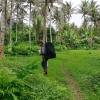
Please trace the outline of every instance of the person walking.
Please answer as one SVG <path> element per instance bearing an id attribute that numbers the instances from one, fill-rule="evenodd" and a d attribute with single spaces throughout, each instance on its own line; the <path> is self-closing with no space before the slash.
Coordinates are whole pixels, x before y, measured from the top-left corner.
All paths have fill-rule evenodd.
<path id="1" fill-rule="evenodd" d="M 48 61 L 45 57 L 46 51 L 45 44 L 41 41 L 39 41 L 39 44 L 41 48 L 40 51 L 40 55 L 42 55 L 42 60 L 41 64 L 43 68 L 44 72 L 44 75 L 47 75 L 47 65 Z"/>

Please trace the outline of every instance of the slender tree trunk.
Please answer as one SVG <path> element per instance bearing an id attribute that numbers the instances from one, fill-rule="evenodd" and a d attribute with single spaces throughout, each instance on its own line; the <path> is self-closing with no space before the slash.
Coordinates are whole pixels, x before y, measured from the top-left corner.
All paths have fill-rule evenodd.
<path id="1" fill-rule="evenodd" d="M 6 28 L 7 20 L 7 10 L 8 12 L 7 0 L 5 2 L 5 35 L 7 32 L 7 26 Z"/>
<path id="2" fill-rule="evenodd" d="M 10 49 L 8 50 L 12 50 L 12 23 L 13 23 L 12 19 L 13 7 L 13 0 L 11 0 L 11 6 L 10 19 Z"/>
<path id="3" fill-rule="evenodd" d="M 58 32 L 56 32 L 56 42 L 58 42 Z M 58 25 L 57 27 L 57 21 L 56 24 L 56 31 L 57 29 Z"/>
<path id="4" fill-rule="evenodd" d="M 24 33 L 24 22 L 22 18 L 22 39 L 23 41 Z"/>
<path id="5" fill-rule="evenodd" d="M 18 42 L 18 27 L 17 23 L 18 17 L 18 9 L 17 7 L 17 12 L 16 23 L 16 42 Z"/>
<path id="6" fill-rule="evenodd" d="M 68 30 L 70 30 L 70 26 L 69 21 L 70 23 L 70 15 L 68 15 Z"/>
<path id="7" fill-rule="evenodd" d="M 86 19 L 84 14 L 84 32 L 86 29 Z"/>
<path id="8" fill-rule="evenodd" d="M 18 27 L 16 22 L 16 42 L 18 42 Z"/>
<path id="9" fill-rule="evenodd" d="M 64 12 L 64 23 L 66 23 L 66 17 Z"/>
<path id="10" fill-rule="evenodd" d="M 29 23 L 29 45 L 31 49 L 31 27 L 30 29 L 31 25 L 31 2 L 30 4 L 30 10 Z"/>
<path id="11" fill-rule="evenodd" d="M 46 24 L 47 12 L 48 7 L 49 6 L 45 5 L 45 9 L 44 20 L 44 24 L 43 28 L 44 26 L 43 31 L 43 41 L 45 44 L 46 40 L 46 37 L 47 33 L 46 28 Z"/>
<path id="12" fill-rule="evenodd" d="M 22 10 L 22 15 L 23 13 L 22 18 L 22 39 L 23 41 L 24 33 L 24 15 L 23 17 L 24 13 Z"/>
<path id="13" fill-rule="evenodd" d="M 52 38 L 51 27 L 51 18 L 52 14 L 51 10 L 52 12 L 52 7 L 50 5 L 50 40 L 52 44 Z"/>
<path id="14" fill-rule="evenodd" d="M 90 40 L 90 46 L 92 49 L 93 43 L 92 34 L 93 30 L 92 23 L 91 26 L 91 31 L 90 35 L 91 33 Z"/>
<path id="15" fill-rule="evenodd" d="M 6 0 L 2 0 L 1 2 L 2 6 L 2 10 L 1 19 L 2 17 L 1 24 L 1 28 L 0 41 L 0 58 L 3 58 L 4 56 L 4 46 L 5 32 L 5 22 L 6 18 L 5 20 L 6 16 L 5 18 L 6 5 Z"/>

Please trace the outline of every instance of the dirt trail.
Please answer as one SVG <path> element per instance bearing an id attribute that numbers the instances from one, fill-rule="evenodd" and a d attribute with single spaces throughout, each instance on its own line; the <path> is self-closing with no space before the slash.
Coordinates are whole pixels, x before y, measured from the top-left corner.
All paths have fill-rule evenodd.
<path id="1" fill-rule="evenodd" d="M 72 93 L 74 94 L 74 100 L 85 100 L 80 89 L 79 88 L 75 80 L 73 80 L 72 76 L 69 74 L 65 67 L 65 63 L 62 64 L 62 69 L 64 74 L 66 77 L 66 79 L 69 85 L 72 89 Z"/>

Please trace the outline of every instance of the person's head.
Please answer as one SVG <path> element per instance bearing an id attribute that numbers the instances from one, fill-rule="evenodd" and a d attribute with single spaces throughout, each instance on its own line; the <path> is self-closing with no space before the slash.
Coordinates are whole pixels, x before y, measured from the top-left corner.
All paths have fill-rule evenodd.
<path id="1" fill-rule="evenodd" d="M 44 43 L 41 41 L 39 41 L 39 45 L 42 46 L 43 46 Z"/>

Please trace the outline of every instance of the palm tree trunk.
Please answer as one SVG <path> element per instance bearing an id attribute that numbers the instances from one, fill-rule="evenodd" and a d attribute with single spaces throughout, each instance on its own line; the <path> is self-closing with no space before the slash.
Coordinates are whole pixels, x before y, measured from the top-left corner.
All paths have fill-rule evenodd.
<path id="1" fill-rule="evenodd" d="M 52 44 L 52 38 L 51 27 L 51 18 L 52 14 L 51 10 L 52 12 L 52 7 L 50 7 L 50 40 Z"/>
<path id="2" fill-rule="evenodd" d="M 16 22 L 16 42 L 18 42 L 18 33 L 17 35 L 18 31 L 18 26 Z"/>
<path id="3" fill-rule="evenodd" d="M 44 24 L 43 28 L 44 26 L 43 31 L 43 41 L 45 44 L 46 40 L 46 37 L 47 33 L 46 28 L 46 24 L 47 12 L 48 7 L 49 6 L 45 5 L 45 9 L 44 20 Z"/>
<path id="4" fill-rule="evenodd" d="M 18 6 L 17 8 L 17 12 L 16 23 L 16 43 L 18 40 L 18 27 L 17 23 L 18 17 Z"/>
<path id="5" fill-rule="evenodd" d="M 30 10 L 29 23 L 29 45 L 31 49 L 31 28 L 30 30 L 31 24 L 31 1 L 30 3 Z"/>
<path id="6" fill-rule="evenodd" d="M 92 35 L 93 29 L 92 24 L 91 23 L 91 28 L 90 39 L 90 46 L 92 49 L 93 43 Z"/>
<path id="7" fill-rule="evenodd" d="M 10 49 L 8 50 L 12 50 L 12 23 L 13 23 L 12 19 L 13 7 L 13 0 L 11 0 L 11 6 L 10 19 Z"/>
<path id="8" fill-rule="evenodd" d="M 84 32 L 86 29 L 85 21 L 86 19 L 84 14 L 84 16 Z"/>
<path id="9" fill-rule="evenodd" d="M 68 15 L 68 30 L 70 30 L 70 24 L 69 26 L 70 17 Z"/>
<path id="10" fill-rule="evenodd" d="M 22 39 L 23 41 L 24 31 L 24 22 L 22 18 Z"/>
<path id="11" fill-rule="evenodd" d="M 4 44 L 5 30 L 5 19 L 6 21 L 5 17 L 6 19 L 5 15 L 6 5 L 6 0 L 2 0 L 1 3 L 2 1 L 2 11 L 1 18 L 2 16 L 1 24 L 1 28 L 0 41 L 0 58 L 3 58 L 4 56 Z"/>

